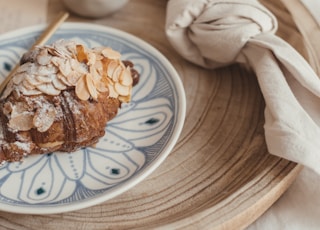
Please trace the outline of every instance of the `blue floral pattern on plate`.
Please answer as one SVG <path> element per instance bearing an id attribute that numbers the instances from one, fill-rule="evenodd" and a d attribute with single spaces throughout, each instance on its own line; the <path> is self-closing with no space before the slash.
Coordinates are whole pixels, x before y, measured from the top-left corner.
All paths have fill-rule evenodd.
<path id="1" fill-rule="evenodd" d="M 53 213 L 69 211 L 87 207 L 109 199 L 125 191 L 139 182 L 152 172 L 169 154 L 177 140 L 183 125 L 185 114 L 185 94 L 179 77 L 169 62 L 158 51 L 138 38 L 123 32 L 109 28 L 95 25 L 79 23 L 66 23 L 51 39 L 49 43 L 59 39 L 72 39 L 80 42 L 90 47 L 101 46 L 109 46 L 121 53 L 123 59 L 131 60 L 141 75 L 139 84 L 134 88 L 131 102 L 123 105 L 118 114 L 106 127 L 106 134 L 95 147 L 84 148 L 74 153 L 53 153 L 37 156 L 29 156 L 22 162 L 6 163 L 0 167 L 0 210 L 21 213 Z M 0 65 L 0 78 L 4 79 L 23 53 L 30 47 L 43 28 L 41 25 L 13 32 L 0 37 Z"/>

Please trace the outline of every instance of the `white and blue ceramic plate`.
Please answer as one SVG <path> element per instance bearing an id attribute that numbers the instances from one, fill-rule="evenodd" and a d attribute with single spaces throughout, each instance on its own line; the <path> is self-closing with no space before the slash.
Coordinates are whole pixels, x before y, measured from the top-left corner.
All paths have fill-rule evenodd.
<path id="1" fill-rule="evenodd" d="M 131 60 L 141 75 L 140 81 L 133 91 L 132 102 L 123 105 L 118 114 L 106 127 L 106 134 L 94 148 L 89 147 L 73 153 L 53 153 L 37 156 L 30 156 L 20 163 L 6 163 L 0 167 L 0 210 L 18 213 L 49 214 L 76 210 L 98 204 L 114 197 L 134 186 L 156 169 L 170 153 L 178 139 L 184 122 L 186 105 L 183 86 L 177 73 L 167 59 L 154 48 L 145 42 L 129 34 L 113 29 L 97 25 L 78 23 L 65 23 L 47 43 L 60 39 L 72 39 L 80 42 L 90 47 L 101 46 L 109 46 L 118 51 L 122 54 L 123 59 Z M 12 67 L 16 65 L 21 55 L 32 45 L 43 29 L 43 26 L 36 26 L 2 35 L 0 39 L 0 75 L 1 81 L 5 78 Z"/>

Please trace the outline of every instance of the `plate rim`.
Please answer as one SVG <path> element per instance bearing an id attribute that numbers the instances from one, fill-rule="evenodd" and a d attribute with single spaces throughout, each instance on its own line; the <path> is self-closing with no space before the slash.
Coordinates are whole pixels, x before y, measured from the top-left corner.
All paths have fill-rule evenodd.
<path id="1" fill-rule="evenodd" d="M 177 103 L 179 106 L 175 127 L 175 134 L 170 138 L 160 154 L 149 164 L 144 168 L 143 172 L 138 172 L 133 179 L 129 179 L 117 185 L 117 189 L 110 189 L 106 194 L 102 193 L 86 199 L 70 203 L 55 205 L 57 206 L 35 206 L 31 204 L 29 205 L 11 205 L 7 203 L 1 203 L 0 210 L 1 211 L 20 214 L 53 214 L 69 212 L 94 206 L 107 201 L 131 189 L 155 171 L 159 167 L 172 151 L 180 136 L 185 122 L 186 112 L 186 95 L 182 81 L 177 71 L 167 58 L 157 49 L 149 43 L 138 37 L 125 31 L 107 26 L 83 22 L 65 22 L 57 32 L 61 29 L 65 30 L 71 27 L 74 29 L 86 29 L 94 31 L 104 31 L 109 32 L 113 35 L 116 35 L 133 41 L 133 43 L 143 46 L 147 52 L 156 57 L 163 65 L 168 72 L 172 76 L 171 80 L 177 90 L 177 96 L 178 94 Z M 0 40 L 4 42 L 7 39 L 12 39 L 12 37 L 19 35 L 27 35 L 31 33 L 40 32 L 48 25 L 46 24 L 38 24 L 40 25 L 35 25 L 10 31 L 0 35 Z"/>

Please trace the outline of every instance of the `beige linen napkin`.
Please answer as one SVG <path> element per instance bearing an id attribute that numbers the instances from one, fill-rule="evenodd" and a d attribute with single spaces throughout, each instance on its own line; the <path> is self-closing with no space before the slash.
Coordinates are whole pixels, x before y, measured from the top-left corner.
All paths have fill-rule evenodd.
<path id="1" fill-rule="evenodd" d="M 169 0 L 167 8 L 166 32 L 169 40 L 174 48 L 186 59 L 201 66 L 208 68 L 216 68 L 228 65 L 235 62 L 244 63 L 252 67 L 255 72 L 266 103 L 265 116 L 265 135 L 268 148 L 270 153 L 308 166 L 320 174 L 320 81 L 318 77 L 302 56 L 283 40 L 275 35 L 277 28 L 277 20 L 268 10 L 255 0 Z"/>
<path id="2" fill-rule="evenodd" d="M 301 1 L 303 4 L 311 14 L 319 26 L 320 26 L 320 15 L 319 11 L 320 7 L 320 1 L 318 0 L 301 0 Z"/>

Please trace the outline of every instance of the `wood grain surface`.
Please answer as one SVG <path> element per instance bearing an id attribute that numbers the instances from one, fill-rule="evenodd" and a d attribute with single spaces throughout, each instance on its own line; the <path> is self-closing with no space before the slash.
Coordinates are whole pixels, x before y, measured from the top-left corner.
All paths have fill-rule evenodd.
<path id="1" fill-rule="evenodd" d="M 267 150 L 264 137 L 264 101 L 253 73 L 237 65 L 213 71 L 206 70 L 189 63 L 176 54 L 167 41 L 164 30 L 166 7 L 167 1 L 132 0 L 120 11 L 104 19 L 90 20 L 71 15 L 70 21 L 90 22 L 118 28 L 141 38 L 155 47 L 167 57 L 177 70 L 183 82 L 187 98 L 187 115 L 183 131 L 175 148 L 162 165 L 152 174 L 134 188 L 115 198 L 96 206 L 73 212 L 48 215 L 22 215 L 0 212 L 0 229 L 13 229 L 17 230 L 34 229 L 44 229 L 48 230 L 63 229 L 76 230 L 85 229 L 243 229 L 254 221 L 282 195 L 294 180 L 302 167 L 286 160 L 270 155 Z M 279 23 L 278 35 L 290 43 L 312 63 L 319 63 L 319 57 L 311 54 L 305 47 L 303 38 L 289 13 L 279 0 L 264 0 L 260 1 L 277 16 Z M 54 17 L 55 13 L 64 8 L 58 0 L 51 0 L 49 4 L 48 20 Z M 309 48 L 315 45 L 309 41 Z"/>

